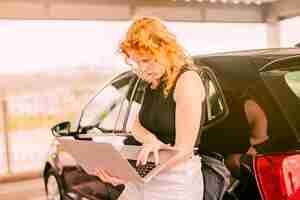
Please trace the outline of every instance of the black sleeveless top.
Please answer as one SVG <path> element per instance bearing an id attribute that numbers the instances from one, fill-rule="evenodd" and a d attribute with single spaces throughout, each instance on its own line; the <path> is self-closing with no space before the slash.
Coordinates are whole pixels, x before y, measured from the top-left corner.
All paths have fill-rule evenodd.
<path id="1" fill-rule="evenodd" d="M 150 131 L 159 139 L 164 143 L 174 145 L 175 141 L 175 121 L 176 103 L 173 97 L 176 83 L 180 75 L 184 72 L 191 70 L 196 70 L 188 67 L 184 67 L 180 72 L 177 77 L 177 79 L 174 85 L 166 98 L 163 93 L 164 87 L 164 83 L 162 80 L 160 85 L 155 89 L 151 89 L 150 85 L 147 86 L 146 89 L 143 103 L 139 112 L 139 119 L 142 126 Z"/>

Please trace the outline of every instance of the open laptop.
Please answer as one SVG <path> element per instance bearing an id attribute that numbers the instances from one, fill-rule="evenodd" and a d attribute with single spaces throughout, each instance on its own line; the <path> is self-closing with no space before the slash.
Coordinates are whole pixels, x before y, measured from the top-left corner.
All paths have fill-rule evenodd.
<path id="1" fill-rule="evenodd" d="M 162 164 L 166 162 L 171 158 L 178 152 L 169 150 L 164 150 L 159 152 L 160 158 L 159 156 L 160 163 L 155 167 L 153 154 L 149 156 L 148 163 L 145 165 L 136 167 L 135 165 L 138 154 L 142 146 L 124 145 L 118 150 L 110 143 L 97 143 L 93 141 L 79 140 L 74 140 L 59 138 L 57 138 L 58 142 L 62 145 L 62 149 L 67 152 L 71 154 L 72 156 L 83 169 L 89 174 L 93 174 L 95 168 L 101 168 L 106 171 L 113 176 L 114 176 L 126 181 L 144 183 L 149 182 L 151 178 L 161 171 Z"/>

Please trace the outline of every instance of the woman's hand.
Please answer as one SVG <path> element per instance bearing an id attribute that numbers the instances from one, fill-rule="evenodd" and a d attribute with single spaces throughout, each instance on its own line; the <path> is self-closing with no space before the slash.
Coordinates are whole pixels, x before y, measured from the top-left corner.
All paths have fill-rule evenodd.
<path id="1" fill-rule="evenodd" d="M 126 182 L 126 181 L 121 179 L 117 177 L 112 176 L 107 172 L 104 170 L 100 168 L 96 168 L 94 172 L 94 175 L 98 176 L 103 182 L 109 183 L 113 185 L 113 186 L 122 185 L 120 184 L 125 184 Z"/>
<path id="2" fill-rule="evenodd" d="M 142 149 L 139 153 L 136 164 L 137 166 L 143 164 L 141 165 L 145 165 L 151 152 L 152 153 L 154 154 L 155 164 L 158 165 L 159 163 L 159 151 L 164 149 L 167 150 L 177 150 L 176 148 L 166 144 L 162 142 L 158 139 L 157 138 L 153 138 L 150 142 L 146 143 L 144 143 Z"/>

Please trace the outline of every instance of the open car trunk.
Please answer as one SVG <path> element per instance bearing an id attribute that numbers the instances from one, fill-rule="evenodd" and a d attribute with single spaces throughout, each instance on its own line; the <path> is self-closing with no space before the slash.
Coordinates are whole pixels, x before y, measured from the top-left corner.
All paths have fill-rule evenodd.
<path id="1" fill-rule="evenodd" d="M 266 86 L 274 100 L 276 105 L 280 111 L 280 113 L 273 113 L 279 117 L 280 115 L 282 123 L 278 123 L 277 129 L 282 130 L 274 134 L 278 138 L 283 142 L 287 142 L 296 146 L 299 147 L 300 139 L 300 56 L 294 57 L 283 60 L 269 64 L 260 74 Z M 283 123 L 287 126 L 283 129 L 282 127 L 284 126 Z M 276 64 L 276 68 L 274 67 Z"/>

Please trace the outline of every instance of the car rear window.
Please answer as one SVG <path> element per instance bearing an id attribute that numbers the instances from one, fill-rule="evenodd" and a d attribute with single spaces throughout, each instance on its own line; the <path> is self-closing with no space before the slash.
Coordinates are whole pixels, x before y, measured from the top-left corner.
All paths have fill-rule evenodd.
<path id="1" fill-rule="evenodd" d="M 286 81 L 291 90 L 296 94 L 296 96 L 300 98 L 300 69 L 299 71 L 295 71 L 286 73 L 285 78 Z"/>

